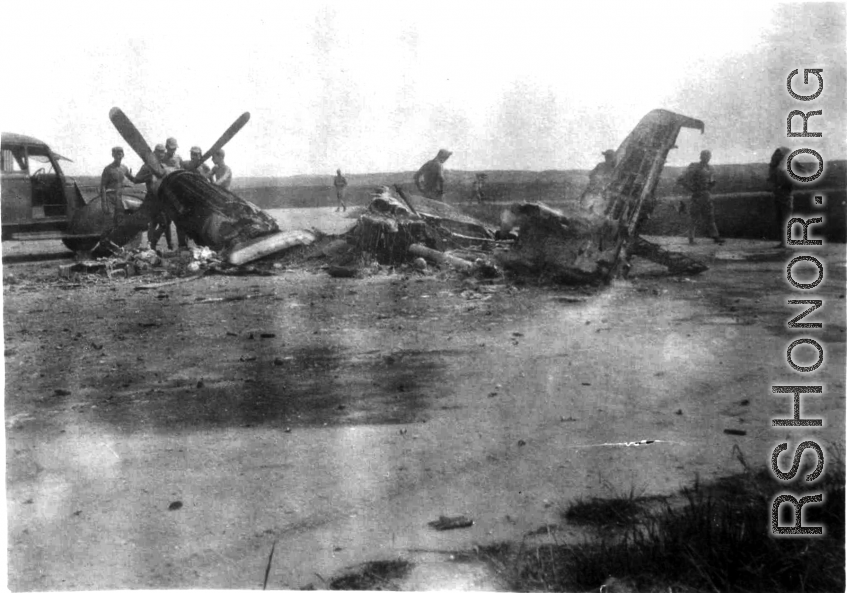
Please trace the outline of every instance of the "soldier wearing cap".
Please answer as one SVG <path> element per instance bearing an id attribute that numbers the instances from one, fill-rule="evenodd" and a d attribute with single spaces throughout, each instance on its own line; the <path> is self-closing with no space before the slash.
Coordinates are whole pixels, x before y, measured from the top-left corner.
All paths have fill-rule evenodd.
<path id="1" fill-rule="evenodd" d="M 177 169 L 183 169 L 183 163 L 181 157 L 176 152 L 178 146 L 177 139 L 170 137 L 166 140 L 165 147 L 166 150 L 164 159 L 162 163 L 164 166 Z"/>
<path id="2" fill-rule="evenodd" d="M 415 174 L 413 178 L 416 186 L 423 195 L 428 198 L 443 201 L 444 185 L 444 170 L 443 165 L 453 153 L 445 149 L 440 149 L 435 158 L 425 163 Z"/>
<path id="3" fill-rule="evenodd" d="M 120 217 L 123 213 L 122 194 L 124 179 L 134 181 L 131 171 L 121 163 L 125 153 L 122 147 L 116 145 L 111 152 L 114 161 L 105 167 L 101 175 L 101 180 L 99 189 L 103 211 L 112 218 L 116 225 Z"/>
<path id="4" fill-rule="evenodd" d="M 712 154 L 708 149 L 700 152 L 700 161 L 696 163 L 691 163 L 685 172 L 678 180 L 676 184 L 692 192 L 690 207 L 689 244 L 694 244 L 697 225 L 703 225 L 707 228 L 709 235 L 715 243 L 722 245 L 725 241 L 720 236 L 715 223 L 714 208 L 711 198 L 711 190 L 715 183 L 713 170 L 709 163 Z"/>
<path id="5" fill-rule="evenodd" d="M 611 149 L 603 150 L 604 161 L 595 166 L 589 175 L 589 186 L 593 188 L 600 189 L 608 182 L 613 172 L 616 165 L 615 155 L 615 151 Z"/>
<path id="6" fill-rule="evenodd" d="M 591 212 L 593 212 L 604 205 L 603 190 L 610 181 L 616 165 L 616 152 L 610 148 L 601 153 L 604 157 L 604 161 L 596 165 L 589 174 L 589 182 L 580 198 L 580 207 Z"/>
<path id="7" fill-rule="evenodd" d="M 347 185 L 347 180 L 342 174 L 340 169 L 337 169 L 337 174 L 334 180 L 334 185 L 336 192 L 337 199 L 339 204 L 336 210 L 336 212 L 342 209 L 346 212 L 346 205 L 344 201 L 344 197 Z"/>
<path id="8" fill-rule="evenodd" d="M 190 158 L 189 167 L 198 173 L 208 178 L 210 171 L 210 167 L 204 163 L 201 162 L 202 154 L 201 148 L 197 146 L 193 146 L 190 150 Z"/>
<path id="9" fill-rule="evenodd" d="M 225 153 L 223 149 L 218 149 L 212 157 L 214 165 L 209 175 L 210 180 L 215 184 L 225 189 L 229 189 L 232 178 L 232 170 L 224 163 Z"/>

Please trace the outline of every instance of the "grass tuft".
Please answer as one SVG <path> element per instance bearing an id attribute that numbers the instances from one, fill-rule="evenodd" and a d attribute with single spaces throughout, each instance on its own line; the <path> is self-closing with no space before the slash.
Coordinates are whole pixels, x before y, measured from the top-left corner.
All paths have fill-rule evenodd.
<path id="1" fill-rule="evenodd" d="M 576 501 L 563 515 L 569 520 L 597 526 L 619 525 L 619 529 L 598 530 L 593 538 L 580 545 L 558 543 L 519 547 L 490 546 L 479 551 L 493 566 L 510 567 L 501 573 L 515 590 L 551 590 L 574 591 L 595 590 L 610 577 L 624 578 L 640 591 L 678 590 L 689 591 L 736 591 L 778 593 L 801 591 L 809 593 L 845 590 L 844 554 L 845 476 L 843 460 L 828 458 L 825 474 L 811 485 L 798 480 L 786 485 L 775 479 L 767 468 L 754 472 L 738 453 L 745 471 L 703 485 L 698 481 L 678 497 L 664 501 L 657 510 L 649 510 L 643 499 L 632 494 L 605 501 L 595 499 Z M 771 537 L 770 512 L 772 498 L 786 490 L 798 497 L 823 491 L 824 503 L 804 508 L 804 525 L 825 524 L 824 535 L 813 537 Z M 790 513 L 785 513 L 781 524 L 790 523 Z"/>
<path id="2" fill-rule="evenodd" d="M 411 569 L 412 565 L 408 561 L 401 559 L 394 560 L 366 562 L 356 567 L 348 574 L 332 579 L 329 584 L 329 590 L 398 590 L 398 581 L 404 578 Z"/>

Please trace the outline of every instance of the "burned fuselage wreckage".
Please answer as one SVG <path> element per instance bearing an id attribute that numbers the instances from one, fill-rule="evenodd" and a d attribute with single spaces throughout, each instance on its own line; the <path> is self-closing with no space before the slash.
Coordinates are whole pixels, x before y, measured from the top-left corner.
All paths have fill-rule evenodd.
<path id="1" fill-rule="evenodd" d="M 640 238 L 639 231 L 655 206 L 654 193 L 668 154 L 683 127 L 704 130 L 704 122 L 663 110 L 653 110 L 642 119 L 616 151 L 614 167 L 601 183 L 591 183 L 579 200 L 559 210 L 538 202 L 513 203 L 502 212 L 499 230 L 463 213 L 458 207 L 407 192 L 400 186 L 377 188 L 368 207 L 344 237 L 352 249 L 373 255 L 378 262 L 391 265 L 419 258 L 489 275 L 505 270 L 568 283 L 599 283 L 628 274 L 631 256 L 643 257 L 666 266 L 670 273 L 692 275 L 708 269 L 701 263 Z M 142 136 L 123 112 L 114 107 L 109 116 L 118 131 L 156 176 L 142 208 L 102 234 L 105 244 L 123 246 L 146 227 L 155 208 L 160 208 L 198 245 L 217 251 L 228 265 L 242 265 L 295 246 L 315 242 L 317 233 L 305 230 L 280 230 L 275 219 L 254 205 L 191 170 L 174 170 L 160 164 Z M 244 113 L 203 158 L 230 140 L 250 118 Z M 82 232 L 86 217 L 80 217 L 78 232 Z"/>
<path id="2" fill-rule="evenodd" d="M 616 151 L 614 168 L 603 183 L 589 185 L 577 203 L 563 209 L 554 209 L 542 203 L 514 203 L 502 212 L 497 233 L 443 203 L 404 193 L 402 188 L 383 188 L 373 200 L 368 212 L 360 219 L 359 242 L 364 249 L 381 252 L 382 256 L 394 260 L 408 252 L 414 256 L 425 254 L 422 247 L 441 251 L 452 247 L 459 252 L 470 247 L 496 254 L 497 263 L 514 272 L 523 272 L 569 283 L 600 282 L 628 274 L 631 256 L 643 257 L 667 267 L 671 274 L 694 275 L 708 269 L 704 264 L 680 254 L 670 252 L 640 237 L 638 232 L 655 207 L 654 193 L 667 157 L 682 127 L 705 130 L 702 121 L 663 110 L 653 110 L 644 117 Z"/>
<path id="3" fill-rule="evenodd" d="M 536 271 L 548 271 L 566 281 L 608 280 L 628 273 L 631 256 L 640 256 L 666 266 L 671 274 L 697 274 L 708 269 L 704 264 L 677 253 L 672 253 L 639 237 L 640 228 L 650 216 L 655 206 L 654 193 L 670 150 L 674 148 L 678 134 L 683 127 L 705 130 L 702 121 L 663 110 L 654 110 L 645 115 L 616 151 L 614 168 L 604 183 L 588 186 L 578 203 L 567 209 L 556 210 L 539 203 L 512 204 L 501 216 L 501 232 L 509 232 L 516 226 L 521 228 L 511 265 L 528 267 Z"/>

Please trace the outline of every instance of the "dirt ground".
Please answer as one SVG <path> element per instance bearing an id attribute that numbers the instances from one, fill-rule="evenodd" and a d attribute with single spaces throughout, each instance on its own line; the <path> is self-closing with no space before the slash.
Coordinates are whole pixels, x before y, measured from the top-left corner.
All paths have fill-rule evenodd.
<path id="1" fill-rule="evenodd" d="M 627 493 L 670 494 L 696 480 L 737 472 L 735 444 L 752 463 L 767 467 L 775 445 L 812 437 L 828 452 L 843 451 L 845 399 L 845 245 L 833 244 L 796 253 L 825 252 L 825 280 L 811 295 L 792 288 L 784 278 L 790 254 L 763 242 L 735 240 L 689 247 L 684 238 L 652 238 L 668 247 L 700 256 L 712 269 L 695 278 L 673 278 L 649 263 L 637 262 L 629 279 L 600 290 L 554 288 L 504 282 L 478 284 L 450 271 L 406 272 L 384 268 L 363 279 L 334 279 L 316 265 L 285 265 L 272 276 L 208 277 L 151 291 L 135 289 L 148 277 L 74 284 L 57 279 L 57 261 L 5 265 L 3 289 L 9 586 L 12 590 L 231 588 L 261 588 L 273 545 L 267 588 L 325 587 L 330 577 L 363 561 L 405 558 L 417 563 L 406 588 L 499 588 L 479 568 L 438 570 L 450 553 L 497 541 L 515 540 L 548 523 L 562 524 L 561 509 L 578 497 Z M 791 397 L 771 395 L 771 384 L 824 384 L 824 395 L 804 397 L 803 415 L 826 418 L 824 429 L 773 429 L 770 419 L 791 416 Z M 817 371 L 801 375 L 786 365 L 786 346 L 798 337 L 814 337 L 824 346 L 825 362 Z M 787 329 L 786 322 L 802 311 L 791 298 L 822 298 L 825 306 L 815 314 L 823 330 Z M 437 532 L 427 522 L 461 513 L 474 520 L 473 527 Z M 564 523 L 558 539 L 580 541 L 585 533 Z M 797 348 L 794 362 L 810 364 L 813 351 Z M 645 439 L 653 445 L 625 446 Z"/>

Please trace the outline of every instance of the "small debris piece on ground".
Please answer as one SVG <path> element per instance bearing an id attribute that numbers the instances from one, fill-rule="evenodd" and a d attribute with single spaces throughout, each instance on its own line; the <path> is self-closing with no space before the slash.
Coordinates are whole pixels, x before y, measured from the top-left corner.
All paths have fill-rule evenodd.
<path id="1" fill-rule="evenodd" d="M 54 390 L 54 395 L 57 396 L 67 396 L 71 394 L 70 390 L 58 388 Z"/>
<path id="2" fill-rule="evenodd" d="M 462 515 L 451 517 L 444 516 L 440 516 L 438 520 L 429 522 L 428 525 L 439 531 L 473 526 L 474 521 Z"/>
<path id="3" fill-rule="evenodd" d="M 746 431 L 742 430 L 732 429 L 724 429 L 724 433 L 726 434 L 740 436 L 744 436 L 747 434 Z"/>
<path id="4" fill-rule="evenodd" d="M 182 508 L 183 504 L 181 501 L 174 501 L 169 505 L 168 509 L 169 511 L 173 511 L 178 510 Z"/>

